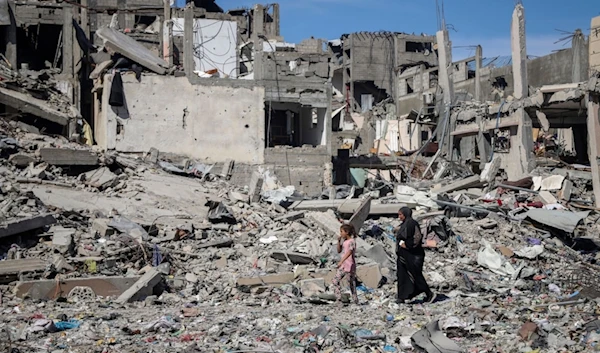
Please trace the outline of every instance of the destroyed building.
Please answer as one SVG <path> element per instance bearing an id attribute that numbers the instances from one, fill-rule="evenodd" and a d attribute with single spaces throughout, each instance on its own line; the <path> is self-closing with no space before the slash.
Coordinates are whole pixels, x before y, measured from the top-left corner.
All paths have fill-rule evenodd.
<path id="1" fill-rule="evenodd" d="M 184 8 L 171 7 L 169 1 L 33 1 L 0 2 L 0 20 L 7 39 L 0 67 L 0 101 L 6 114 L 0 118 L 0 324 L 0 352 L 275 352 L 570 352 L 592 352 L 600 345 L 600 240 L 598 236 L 600 189 L 597 137 L 600 133 L 600 16 L 593 19 L 589 38 L 576 31 L 571 48 L 529 61 L 526 54 L 524 7 L 516 5 L 512 23 L 513 59 L 508 65 L 487 66 L 480 47 L 475 58 L 453 61 L 449 33 L 442 29 L 435 37 L 377 33 L 342 36 L 343 43 L 310 38 L 296 45 L 280 37 L 278 5 L 225 11 L 212 0 L 189 1 Z M 396 303 L 398 209 L 409 206 L 419 224 L 426 258 L 422 273 L 437 295 L 431 303 L 419 297 L 402 304 Z M 357 229 L 355 260 L 359 305 L 339 305 L 331 284 L 341 259 L 336 242 L 342 223 Z M 550 135 L 554 129 L 572 132 L 577 161 L 556 153 L 547 139 L 530 147 L 536 127 Z M 351 60 L 343 68 L 342 47 Z M 378 57 L 364 56 L 370 46 Z M 340 301 L 349 302 L 346 287 Z"/>

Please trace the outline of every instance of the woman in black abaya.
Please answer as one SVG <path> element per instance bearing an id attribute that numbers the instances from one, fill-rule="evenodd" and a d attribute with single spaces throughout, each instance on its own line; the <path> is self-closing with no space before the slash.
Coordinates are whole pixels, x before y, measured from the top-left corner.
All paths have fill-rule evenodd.
<path id="1" fill-rule="evenodd" d="M 434 300 L 434 294 L 430 289 L 423 275 L 422 271 L 424 263 L 425 253 L 422 247 L 422 236 L 419 225 L 412 217 L 412 213 L 411 209 L 407 207 L 402 207 L 398 213 L 399 219 L 403 222 L 396 235 L 397 241 L 397 267 L 398 287 L 397 302 L 402 303 L 415 297 L 422 293 L 426 294 L 425 302 L 430 302 Z"/>

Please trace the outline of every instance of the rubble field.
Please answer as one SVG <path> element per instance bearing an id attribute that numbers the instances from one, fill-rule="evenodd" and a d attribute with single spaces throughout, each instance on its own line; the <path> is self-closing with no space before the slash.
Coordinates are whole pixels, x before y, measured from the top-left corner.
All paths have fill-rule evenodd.
<path id="1" fill-rule="evenodd" d="M 350 214 L 329 199 L 306 201 L 291 189 L 256 175 L 251 186 L 237 187 L 228 182 L 228 165 L 222 168 L 193 161 L 170 160 L 153 150 L 143 157 L 101 152 L 61 138 L 30 132 L 24 123 L 0 121 L 0 289 L 1 293 L 0 348 L 2 352 L 375 352 L 588 352 L 598 350 L 600 340 L 598 240 L 598 211 L 590 206 L 591 172 L 569 168 L 538 168 L 522 181 L 503 181 L 492 164 L 480 175 L 457 177 L 450 169 L 437 180 L 394 185 L 388 196 L 377 190 L 364 189 Z M 396 267 L 394 230 L 401 222 L 393 216 L 402 205 L 409 205 L 420 223 L 427 247 L 424 274 L 437 295 L 434 303 L 423 303 L 423 297 L 402 305 L 395 304 Z M 333 247 L 343 218 L 361 229 L 357 247 L 359 305 L 335 301 L 330 284 L 339 256 Z"/>

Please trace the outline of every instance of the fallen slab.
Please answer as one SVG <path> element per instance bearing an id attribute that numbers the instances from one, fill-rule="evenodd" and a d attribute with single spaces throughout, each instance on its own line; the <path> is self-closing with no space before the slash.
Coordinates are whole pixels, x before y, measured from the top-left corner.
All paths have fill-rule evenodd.
<path id="1" fill-rule="evenodd" d="M 350 219 L 349 222 L 354 228 L 358 232 L 370 214 L 371 204 L 372 199 L 369 195 L 361 204 Z"/>
<path id="2" fill-rule="evenodd" d="M 307 200 L 297 201 L 288 207 L 289 210 L 299 211 L 303 210 L 308 211 L 318 211 L 337 210 L 342 214 L 353 214 L 362 206 L 362 200 L 358 199 L 352 199 L 350 200 Z M 373 216 L 382 215 L 395 215 L 401 207 L 407 206 L 413 208 L 417 206 L 416 202 L 412 204 L 406 203 L 395 203 L 383 204 L 374 199 L 370 205 L 369 215 Z"/>
<path id="3" fill-rule="evenodd" d="M 140 277 L 92 277 L 90 278 L 80 278 L 57 280 L 24 281 L 17 284 L 15 288 L 15 295 L 20 298 L 27 297 L 34 300 L 53 300 L 62 297 L 66 297 L 71 290 L 76 287 L 90 287 L 97 296 L 110 297 L 119 296 L 138 281 Z"/>
<path id="4" fill-rule="evenodd" d="M 481 179 L 480 175 L 474 175 L 438 188 L 434 188 L 432 191 L 433 193 L 440 194 L 450 193 L 454 191 L 471 188 L 481 184 Z"/>
<path id="5" fill-rule="evenodd" d="M 287 273 L 283 273 L 272 275 L 259 276 L 247 278 L 241 278 L 237 279 L 236 284 L 239 286 L 246 286 L 269 285 L 276 285 L 287 284 L 293 282 L 295 278 L 295 274 L 291 272 Z"/>
<path id="6" fill-rule="evenodd" d="M 0 261 L 0 283 L 4 284 L 12 282 L 18 279 L 18 275 L 23 273 L 40 272 L 44 271 L 48 265 L 48 263 L 40 259 L 36 258 L 26 258 L 28 259 L 8 260 L 4 261 Z"/>
<path id="7" fill-rule="evenodd" d="M 340 228 L 342 224 L 338 220 L 332 210 L 327 211 L 329 212 L 309 212 L 307 215 L 308 218 L 319 226 L 327 233 L 330 235 L 335 235 L 339 234 Z"/>
<path id="8" fill-rule="evenodd" d="M 81 165 L 89 166 L 98 165 L 99 161 L 97 155 L 87 150 L 79 150 L 63 148 L 42 148 L 40 151 L 41 159 L 49 164 L 62 166 Z"/>
<path id="9" fill-rule="evenodd" d="M 274 221 L 277 222 L 287 221 L 289 222 L 304 218 L 306 212 L 304 211 L 298 211 L 294 212 L 289 212 L 285 214 L 282 216 L 275 218 Z"/>
<path id="10" fill-rule="evenodd" d="M 124 304 L 126 303 L 144 299 L 148 296 L 152 294 L 154 287 L 160 282 L 162 278 L 162 274 L 155 269 L 151 268 L 141 277 L 129 288 L 120 295 L 116 300 L 117 303 Z"/>
<path id="11" fill-rule="evenodd" d="M 118 176 L 110 171 L 110 169 L 106 167 L 101 167 L 103 168 L 96 169 L 83 174 L 82 177 L 84 184 L 97 188 L 101 190 L 105 189 L 114 185 L 118 179 Z"/>
<path id="12" fill-rule="evenodd" d="M 57 222 L 53 215 L 48 214 L 22 219 L 17 221 L 11 222 L 3 226 L 0 226 L 0 238 L 2 238 L 26 232 L 44 227 L 53 224 Z"/>
<path id="13" fill-rule="evenodd" d="M 155 55 L 145 47 L 134 39 L 109 27 L 103 27 L 96 31 L 96 35 L 102 39 L 106 48 L 119 53 L 131 60 L 158 74 L 162 75 L 166 74 L 170 64 Z"/>
<path id="14" fill-rule="evenodd" d="M 71 113 L 65 113 L 58 110 L 46 101 L 39 99 L 27 94 L 0 87 L 0 103 L 11 107 L 21 112 L 31 114 L 38 117 L 58 124 L 62 126 L 68 125 L 71 119 L 77 117 L 77 114 Z"/>
<path id="15" fill-rule="evenodd" d="M 315 262 L 313 258 L 305 254 L 293 252 L 271 252 L 271 257 L 277 260 L 284 261 L 289 261 L 294 264 L 311 264 Z"/>

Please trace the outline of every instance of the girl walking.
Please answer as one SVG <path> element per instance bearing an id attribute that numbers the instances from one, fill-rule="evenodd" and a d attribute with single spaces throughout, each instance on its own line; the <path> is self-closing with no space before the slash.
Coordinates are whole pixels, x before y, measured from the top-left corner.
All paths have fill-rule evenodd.
<path id="1" fill-rule="evenodd" d="M 341 281 L 344 277 L 348 277 L 349 281 L 353 300 L 355 304 L 358 304 L 358 299 L 356 289 L 356 264 L 355 259 L 356 243 L 354 239 L 356 236 L 356 232 L 353 226 L 348 224 L 343 224 L 340 229 L 340 234 L 338 237 L 337 249 L 338 253 L 342 253 L 342 257 L 339 263 L 338 262 L 337 272 L 333 279 L 332 283 L 334 287 L 335 294 L 338 300 L 341 301 Z"/>

